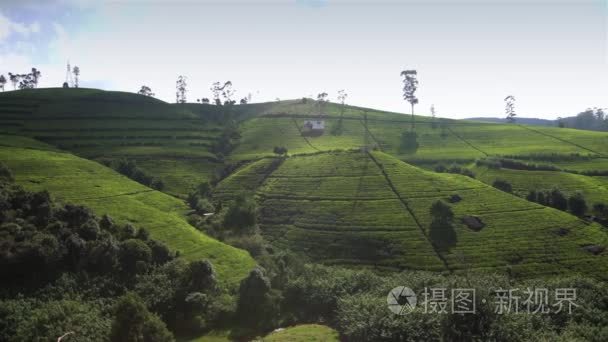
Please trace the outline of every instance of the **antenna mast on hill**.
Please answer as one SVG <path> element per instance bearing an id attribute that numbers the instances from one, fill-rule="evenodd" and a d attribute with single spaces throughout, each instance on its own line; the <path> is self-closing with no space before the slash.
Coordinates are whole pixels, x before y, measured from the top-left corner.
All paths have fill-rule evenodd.
<path id="1" fill-rule="evenodd" d="M 73 87 L 74 83 L 73 80 L 72 71 L 69 60 L 67 62 L 66 78 L 65 83 L 66 83 L 70 86 L 68 87 Z"/>

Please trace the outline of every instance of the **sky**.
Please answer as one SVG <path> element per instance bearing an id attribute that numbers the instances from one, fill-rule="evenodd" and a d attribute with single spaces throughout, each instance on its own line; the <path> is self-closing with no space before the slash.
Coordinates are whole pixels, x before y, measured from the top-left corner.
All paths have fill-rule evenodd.
<path id="1" fill-rule="evenodd" d="M 251 94 L 253 102 L 310 97 L 326 91 L 335 102 L 338 90 L 343 89 L 348 93 L 347 104 L 409 113 L 409 105 L 403 100 L 401 70 L 417 69 L 419 82 L 417 113 L 428 115 L 430 106 L 434 105 L 439 116 L 457 118 L 484 116 L 504 116 L 504 97 L 515 96 L 517 116 L 553 119 L 559 116 L 571 116 L 590 107 L 608 108 L 608 0 L 456 0 L 348 1 L 344 0 L 222 1 L 117 0 L 112 1 L 62 0 L 0 0 L 0 74 L 24 73 L 36 66 L 42 73 L 39 87 L 57 87 L 65 81 L 67 60 L 81 68 L 81 86 L 135 92 L 143 85 L 149 85 L 157 98 L 175 103 L 175 81 L 180 74 L 188 78 L 188 102 L 211 96 L 210 87 L 214 81 L 232 81 L 238 99 Z"/>

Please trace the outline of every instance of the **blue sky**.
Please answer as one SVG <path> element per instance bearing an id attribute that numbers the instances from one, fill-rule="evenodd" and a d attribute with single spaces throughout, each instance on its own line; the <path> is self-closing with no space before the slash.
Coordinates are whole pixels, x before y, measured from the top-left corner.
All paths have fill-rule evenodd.
<path id="1" fill-rule="evenodd" d="M 267 1 L 173 1 L 116 0 L 111 2 L 78 0 L 46 1 L 26 0 L 0 0 L 0 73 L 23 72 L 37 66 L 43 73 L 41 86 L 59 86 L 64 81 L 66 60 L 81 67 L 82 86 L 135 92 L 145 83 L 163 100 L 175 101 L 175 79 L 180 75 L 188 76 L 188 100 L 210 96 L 209 86 L 215 81 L 231 80 L 241 98 L 251 93 L 254 101 L 295 98 L 328 92 L 335 101 L 337 90 L 346 89 L 351 104 L 404 112 L 410 109 L 402 99 L 399 72 L 406 68 L 418 69 L 420 83 L 418 112 L 426 114 L 433 103 L 441 116 L 459 118 L 482 115 L 503 117 L 505 96 L 511 94 L 517 98 L 516 109 L 519 115 L 552 118 L 576 114 L 588 107 L 608 107 L 608 6 L 605 0 L 551 1 L 446 0 L 410 1 L 339 1 L 325 0 Z"/>

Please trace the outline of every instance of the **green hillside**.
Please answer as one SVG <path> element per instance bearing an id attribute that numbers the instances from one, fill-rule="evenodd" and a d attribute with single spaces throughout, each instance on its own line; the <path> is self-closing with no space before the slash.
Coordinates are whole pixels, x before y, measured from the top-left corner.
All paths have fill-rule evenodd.
<path id="1" fill-rule="evenodd" d="M 18 183 L 31 191 L 47 190 L 58 200 L 87 206 L 93 209 L 97 215 L 107 214 L 120 223 L 130 223 L 148 230 L 153 238 L 163 242 L 174 251 L 179 251 L 181 256 L 189 260 L 208 259 L 212 261 L 222 281 L 228 284 L 233 285 L 246 276 L 255 263 L 246 252 L 229 246 L 206 236 L 187 223 L 185 215 L 189 209 L 183 202 L 170 196 L 143 186 L 95 162 L 76 157 L 68 153 L 37 149 L 40 144 L 30 139 L 2 136 L 1 141 L 5 142 L 4 147 L 0 148 L 0 160 L 12 170 Z"/>
<path id="2" fill-rule="evenodd" d="M 233 110 L 240 135 L 236 148 L 227 156 L 219 156 L 210 151 L 226 127 L 216 118 L 223 113 L 217 106 L 193 104 L 171 105 L 155 99 L 134 94 L 86 89 L 42 89 L 0 93 L 0 127 L 2 132 L 35 138 L 27 141 L 31 149 L 62 149 L 88 159 L 105 162 L 126 158 L 137 161 L 139 167 L 165 183 L 164 193 L 184 197 L 200 183 L 212 179 L 218 169 L 230 163 L 239 163 L 239 167 L 214 188 L 214 199 L 227 202 L 242 192 L 256 192 L 260 206 L 260 222 L 264 235 L 273 245 L 302 253 L 327 263 L 362 265 L 396 269 L 406 268 L 447 272 L 471 268 L 509 269 L 524 274 L 559 273 L 569 268 L 583 271 L 603 268 L 603 255 L 593 256 L 581 249 L 584 245 L 605 244 L 605 234 L 597 225 L 586 223 L 568 214 L 543 207 L 489 187 L 498 178 L 511 182 L 517 195 L 524 196 L 530 189 L 548 189 L 557 184 L 566 194 L 583 191 L 589 204 L 608 201 L 606 181 L 601 175 L 608 170 L 608 134 L 567 129 L 435 119 L 425 116 L 415 116 L 418 149 L 404 153 L 400 147 L 402 133 L 412 130 L 409 115 L 307 100 L 294 100 L 235 106 Z M 457 243 L 446 250 L 441 250 L 428 238 L 429 208 L 434 201 L 456 194 L 465 199 L 452 205 L 457 215 Z M 505 157 L 527 163 L 549 165 L 555 171 L 539 171 L 487 168 L 474 162 L 489 157 Z M 447 166 L 455 162 L 473 169 L 477 179 L 425 171 L 439 164 Z M 320 134 L 303 134 L 304 119 L 324 120 L 325 130 Z M 461 223 L 463 216 L 477 216 L 486 226 L 476 233 Z M 290 157 L 284 160 L 275 157 L 273 150 L 276 146 L 287 147 Z M 0 140 L 1 145 L 9 146 L 22 138 L 15 136 Z M 364 145 L 378 150 L 369 156 L 357 151 Z M 58 185 L 56 191 L 72 191 L 69 184 Z M 570 232 L 564 236 L 554 234 L 562 228 Z M 128 196 L 142 202 L 141 194 Z M 584 172 L 597 172 L 593 178 Z"/>
<path id="3" fill-rule="evenodd" d="M 211 177 L 219 165 L 214 154 L 209 149 L 221 132 L 221 127 L 207 120 L 201 119 L 200 113 L 194 114 L 187 106 L 171 105 L 153 98 L 129 93 L 103 91 L 92 89 L 69 89 L 52 88 L 46 89 L 5 92 L 0 95 L 0 132 L 28 136 L 89 159 L 102 160 L 115 160 L 123 158 L 135 160 L 142 169 L 160 178 L 165 184 L 165 192 L 184 196 L 193 188 Z"/>
<path id="4" fill-rule="evenodd" d="M 288 341 L 295 342 L 335 342 L 340 341 L 338 332 L 331 328 L 326 326 L 315 324 L 304 324 L 306 325 L 301 325 L 279 330 L 270 334 L 263 338 L 263 341 L 270 342 Z"/>
<path id="5" fill-rule="evenodd" d="M 269 159 L 261 160 L 243 168 L 219 184 L 217 192 L 223 197 L 232 190 L 234 194 L 241 189 L 233 185 L 237 183 L 249 190 L 257 186 L 257 193 L 260 203 L 261 227 L 264 235 L 273 245 L 300 252 L 316 260 L 328 263 L 442 271 L 461 271 L 467 269 L 503 269 L 507 267 L 515 274 L 526 276 L 569 272 L 573 270 L 604 277 L 608 265 L 605 256 L 592 254 L 584 250 L 584 246 L 596 244 L 605 245 L 608 241 L 605 230 L 598 225 L 586 223 L 566 213 L 538 205 L 497 190 L 481 182 L 460 175 L 440 174 L 422 170 L 381 152 L 374 152 L 370 155 L 359 152 L 342 152 L 290 157 L 268 175 L 260 170 L 268 170 Z M 441 248 L 429 238 L 430 217 L 429 210 L 432 203 L 440 199 L 447 201 L 454 195 L 461 196 L 461 201 L 451 204 L 456 216 L 455 234 L 456 242 L 448 248 Z M 466 216 L 472 216 L 481 220 L 485 226 L 479 231 L 471 229 L 460 220 Z"/>

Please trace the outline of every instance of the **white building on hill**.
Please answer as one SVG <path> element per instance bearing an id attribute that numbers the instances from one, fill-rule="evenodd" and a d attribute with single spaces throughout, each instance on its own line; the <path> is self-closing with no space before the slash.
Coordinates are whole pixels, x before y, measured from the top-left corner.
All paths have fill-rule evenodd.
<path id="1" fill-rule="evenodd" d="M 315 131 L 317 132 L 324 131 L 325 127 L 325 123 L 324 120 L 306 120 L 304 123 L 304 130 L 311 131 Z"/>

